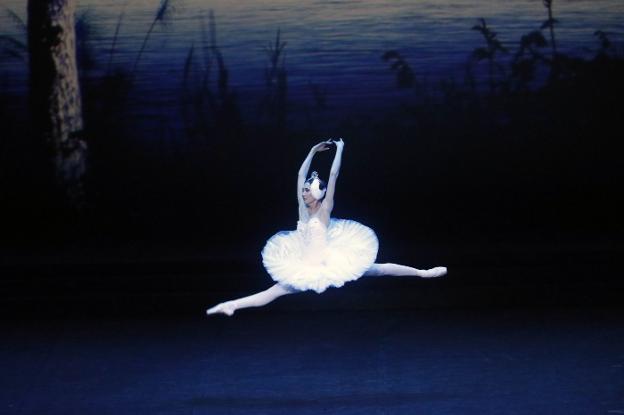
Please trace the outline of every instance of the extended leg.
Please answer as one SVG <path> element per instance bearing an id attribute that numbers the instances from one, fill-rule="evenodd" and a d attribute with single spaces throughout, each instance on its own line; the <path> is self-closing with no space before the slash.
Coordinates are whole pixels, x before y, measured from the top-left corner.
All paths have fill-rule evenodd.
<path id="1" fill-rule="evenodd" d="M 403 265 L 388 263 L 380 264 L 374 263 L 364 274 L 364 276 L 416 276 L 424 278 L 440 277 L 447 273 L 446 267 L 437 267 L 426 270 L 422 270 Z"/>
<path id="2" fill-rule="evenodd" d="M 212 314 L 221 313 L 231 316 L 235 310 L 242 308 L 255 307 L 266 305 L 280 296 L 300 292 L 278 283 L 268 289 L 252 295 L 221 303 L 205 311 L 208 315 Z"/>

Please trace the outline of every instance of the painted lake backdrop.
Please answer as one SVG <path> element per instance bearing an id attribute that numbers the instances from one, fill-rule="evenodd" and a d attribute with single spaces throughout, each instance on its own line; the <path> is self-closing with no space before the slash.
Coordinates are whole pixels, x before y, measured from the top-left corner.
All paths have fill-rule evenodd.
<path id="1" fill-rule="evenodd" d="M 498 57 L 502 62 L 509 61 L 520 45 L 522 36 L 540 28 L 548 16 L 541 0 L 517 0 L 506 2 L 490 0 L 471 1 L 467 0 L 432 1 L 424 0 L 295 1 L 283 0 L 253 1 L 211 1 L 181 0 L 162 3 L 157 0 L 82 1 L 78 2 L 79 47 L 84 55 L 84 76 L 91 78 L 100 78 L 117 69 L 136 73 L 134 89 L 153 102 L 175 105 L 184 80 L 206 69 L 211 47 L 218 46 L 229 74 L 229 86 L 236 90 L 241 105 L 250 108 L 248 116 L 254 117 L 253 108 L 266 92 L 265 70 L 270 63 L 269 51 L 279 29 L 284 48 L 278 58 L 287 73 L 288 100 L 294 112 L 304 112 L 327 106 L 344 113 L 356 106 L 375 110 L 386 105 L 388 100 L 413 95 L 413 91 L 397 90 L 395 80 L 389 68 L 393 61 L 385 62 L 380 58 L 387 51 L 397 51 L 414 72 L 415 79 L 435 90 L 436 83 L 452 80 L 461 83 L 466 79 L 466 65 L 474 50 L 485 43 L 482 34 L 472 28 L 483 18 L 509 52 Z M 624 31 L 624 4 L 616 0 L 570 0 L 555 2 L 556 36 L 559 51 L 575 57 L 593 57 L 602 44 L 594 32 L 600 30 L 608 34 L 615 47 L 622 42 Z M 25 41 L 25 33 L 13 14 L 26 21 L 26 1 L 3 0 L 4 9 L 0 19 L 3 34 Z M 23 94 L 27 86 L 27 68 L 6 54 L 1 64 L 6 90 Z M 140 113 L 178 116 L 171 106 L 162 112 L 144 105 L 133 109 Z M 165 11 L 153 29 L 139 59 L 139 51 L 160 8 L 166 3 Z M 474 68 L 477 83 L 487 82 L 480 68 Z"/>
<path id="2" fill-rule="evenodd" d="M 77 1 L 76 40 L 85 140 L 89 149 L 79 203 L 64 203 L 46 181 L 51 174 L 33 154 L 39 145 L 29 110 L 29 55 L 27 45 L 27 1 L 2 0 L 0 15 L 0 98 L 3 242 L 7 259 L 30 255 L 79 257 L 86 252 L 111 252 L 131 256 L 150 255 L 147 246 L 159 246 L 168 253 L 183 252 L 209 256 L 218 249 L 255 260 L 263 243 L 275 230 L 292 228 L 296 220 L 295 180 L 298 168 L 312 144 L 329 137 L 344 137 L 346 147 L 334 214 L 368 223 L 382 236 L 382 255 L 411 255 L 418 246 L 418 259 L 446 258 L 450 251 L 424 247 L 526 244 L 530 245 L 621 246 L 622 221 L 620 152 L 624 3 L 618 0 L 493 0 L 197 1 Z M 312 167 L 326 177 L 332 156 L 320 154 Z"/>

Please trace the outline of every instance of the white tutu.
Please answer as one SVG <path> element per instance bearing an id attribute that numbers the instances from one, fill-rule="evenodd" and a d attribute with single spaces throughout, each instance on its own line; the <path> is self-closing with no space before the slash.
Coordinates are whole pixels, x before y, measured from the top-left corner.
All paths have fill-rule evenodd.
<path id="1" fill-rule="evenodd" d="M 373 230 L 355 221 L 342 219 L 331 219 L 328 228 L 318 218 L 313 217 L 306 223 L 298 221 L 297 230 L 279 232 L 268 240 L 262 251 L 263 264 L 273 280 L 300 290 L 313 290 L 320 294 L 330 286 L 341 287 L 346 282 L 358 279 L 375 261 L 378 249 L 378 240 Z"/>

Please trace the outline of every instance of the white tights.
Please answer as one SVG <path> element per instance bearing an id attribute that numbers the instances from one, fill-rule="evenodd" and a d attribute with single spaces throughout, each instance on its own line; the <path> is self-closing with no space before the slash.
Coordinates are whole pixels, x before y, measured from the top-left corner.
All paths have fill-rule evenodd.
<path id="1" fill-rule="evenodd" d="M 281 296 L 293 293 L 300 292 L 287 286 L 277 283 L 268 289 L 249 296 L 221 303 L 205 311 L 208 315 L 218 313 L 223 313 L 230 316 L 234 313 L 234 311 L 241 308 L 256 307 L 265 305 Z"/>
<path id="2" fill-rule="evenodd" d="M 381 264 L 375 263 L 364 273 L 364 276 L 416 276 L 424 278 L 429 278 L 442 276 L 446 274 L 447 270 L 445 267 L 437 267 L 426 270 L 422 270 L 403 265 L 388 263 Z"/>
<path id="3" fill-rule="evenodd" d="M 208 315 L 212 314 L 221 313 L 231 316 L 235 310 L 242 308 L 255 307 L 263 306 L 284 295 L 301 292 L 288 286 L 277 283 L 265 290 L 252 295 L 221 303 L 205 311 Z M 374 263 L 364 274 L 364 276 L 416 276 L 424 278 L 428 278 L 437 277 L 445 275 L 447 271 L 445 267 L 437 267 L 426 270 L 421 270 L 408 266 L 390 263 L 380 264 Z"/>

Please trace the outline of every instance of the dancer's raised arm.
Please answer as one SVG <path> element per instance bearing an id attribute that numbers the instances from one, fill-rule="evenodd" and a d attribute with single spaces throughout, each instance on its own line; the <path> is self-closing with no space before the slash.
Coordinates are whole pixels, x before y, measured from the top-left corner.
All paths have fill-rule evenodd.
<path id="1" fill-rule="evenodd" d="M 306 158 L 303 162 L 300 168 L 298 173 L 297 188 L 297 199 L 299 203 L 299 208 L 306 208 L 302 196 L 302 189 L 304 185 L 312 160 L 316 152 L 326 151 L 332 143 L 332 140 L 327 140 L 319 143 L 313 146 L 310 151 Z"/>
<path id="2" fill-rule="evenodd" d="M 335 187 L 337 178 L 339 174 L 344 143 L 342 139 L 338 139 L 340 140 L 334 141 L 336 147 L 336 151 L 333 162 L 331 168 L 329 177 L 327 185 L 327 189 L 323 203 L 324 208 L 330 212 L 333 208 L 334 202 Z"/>

